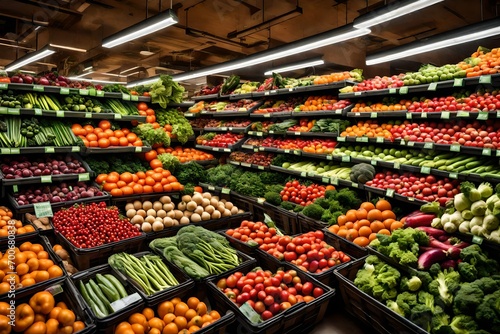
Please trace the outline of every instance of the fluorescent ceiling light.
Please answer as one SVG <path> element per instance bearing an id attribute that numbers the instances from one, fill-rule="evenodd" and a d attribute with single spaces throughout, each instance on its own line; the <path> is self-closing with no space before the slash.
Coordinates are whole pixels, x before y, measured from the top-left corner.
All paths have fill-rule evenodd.
<path id="1" fill-rule="evenodd" d="M 46 46 L 38 50 L 27 54 L 16 60 L 5 67 L 5 71 L 12 71 L 26 65 L 36 61 L 52 54 L 55 52 L 50 46 Z"/>
<path id="2" fill-rule="evenodd" d="M 141 66 L 136 66 L 131 68 L 130 68 L 120 72 L 120 74 L 123 74 L 127 72 L 131 71 L 140 67 Z"/>
<path id="3" fill-rule="evenodd" d="M 449 32 L 430 37 L 426 39 L 411 43 L 389 50 L 377 53 L 367 56 L 366 65 L 373 65 L 411 56 L 444 48 L 472 41 L 486 38 L 500 34 L 500 18 L 496 18 L 491 20 L 485 21 Z"/>
<path id="4" fill-rule="evenodd" d="M 83 69 L 83 71 L 89 71 L 93 69 L 93 68 L 92 64 L 91 66 L 89 66 Z"/>
<path id="5" fill-rule="evenodd" d="M 302 69 L 308 67 L 323 65 L 324 61 L 321 59 L 314 59 L 316 60 L 311 60 L 299 63 L 293 64 L 279 68 L 273 69 L 265 72 L 264 75 L 272 75 L 274 71 L 274 73 L 280 73 L 290 71 L 297 69 Z"/>
<path id="6" fill-rule="evenodd" d="M 127 86 L 125 87 L 129 88 L 141 85 L 147 85 L 151 84 L 155 82 L 159 79 L 159 76 L 160 75 L 149 78 L 140 80 L 127 83 Z"/>
<path id="7" fill-rule="evenodd" d="M 70 50 L 79 52 L 83 52 L 84 53 L 88 51 L 85 49 L 68 46 L 55 44 L 50 44 L 51 47 L 57 48 Z"/>
<path id="8" fill-rule="evenodd" d="M 35 71 L 21 70 L 20 72 L 28 74 L 36 74 L 36 72 Z"/>
<path id="9" fill-rule="evenodd" d="M 379 24 L 411 13 L 443 1 L 444 0 L 400 0 L 370 12 L 355 19 L 354 22 L 354 28 L 368 28 Z"/>
<path id="10" fill-rule="evenodd" d="M 140 22 L 113 35 L 104 39 L 102 46 L 106 48 L 111 48 L 120 45 L 124 43 L 144 36 L 165 28 L 172 25 L 177 23 L 178 19 L 171 9 L 166 11 L 161 13 Z"/>
<path id="11" fill-rule="evenodd" d="M 75 77 L 77 78 L 81 78 L 90 74 L 94 73 L 96 71 L 89 71 L 87 72 L 82 73 L 79 75 Z"/>

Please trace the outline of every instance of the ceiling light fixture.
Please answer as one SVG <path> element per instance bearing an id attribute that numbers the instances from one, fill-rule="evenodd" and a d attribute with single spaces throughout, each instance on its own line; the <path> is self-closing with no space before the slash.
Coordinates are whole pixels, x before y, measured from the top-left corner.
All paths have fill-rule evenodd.
<path id="1" fill-rule="evenodd" d="M 342 42 L 351 39 L 363 36 L 372 32 L 368 29 L 353 29 L 352 25 L 349 25 L 296 41 L 289 44 L 264 51 L 245 57 L 246 58 L 226 62 L 221 64 L 211 66 L 197 70 L 173 75 L 173 81 L 183 81 L 224 72 L 226 72 L 259 64 L 278 59 L 308 51 L 325 46 Z M 130 82 L 126 87 L 133 87 L 141 84 L 143 85 L 152 83 L 158 80 L 159 76 L 153 77 L 137 81 Z"/>
<path id="2" fill-rule="evenodd" d="M 280 73 L 294 70 L 298 69 L 302 69 L 308 67 L 323 65 L 324 64 L 324 60 L 320 59 L 310 59 L 312 60 L 308 60 L 297 63 L 290 64 L 283 67 L 269 70 L 264 73 L 264 75 L 272 75 L 274 71 L 274 73 Z"/>
<path id="3" fill-rule="evenodd" d="M 140 67 L 141 66 L 136 66 L 131 68 L 130 68 L 120 72 L 120 74 L 123 74 L 127 72 L 131 71 Z"/>
<path id="4" fill-rule="evenodd" d="M 500 18 L 496 18 L 491 20 L 485 21 L 448 32 L 440 34 L 421 40 L 414 42 L 389 50 L 368 55 L 366 59 L 366 65 L 373 65 L 411 56 L 444 48 L 472 41 L 486 38 L 497 35 L 500 35 Z"/>
<path id="5" fill-rule="evenodd" d="M 55 44 L 50 44 L 51 47 L 56 48 L 64 49 L 73 51 L 82 52 L 84 53 L 88 51 L 85 49 L 68 46 Z"/>
<path id="6" fill-rule="evenodd" d="M 355 19 L 353 23 L 355 28 L 361 29 L 364 28 L 368 28 L 394 19 L 403 16 L 430 6 L 445 0 L 400 0 L 374 10 Z"/>
<path id="7" fill-rule="evenodd" d="M 103 40 L 102 46 L 106 48 L 111 48 L 120 45 L 124 43 L 144 36 L 165 28 L 172 25 L 176 24 L 178 22 L 178 18 L 172 10 L 168 10 L 140 22 L 117 33 Z"/>
<path id="8" fill-rule="evenodd" d="M 86 72 L 82 73 L 75 77 L 76 78 L 83 78 L 83 77 L 93 73 L 96 71 L 91 71 L 93 70 Z"/>
<path id="9" fill-rule="evenodd" d="M 84 73 L 85 71 L 89 71 L 93 69 L 93 66 L 89 66 L 83 69 Z"/>
<path id="10" fill-rule="evenodd" d="M 27 54 L 9 64 L 5 67 L 5 71 L 12 71 L 26 65 L 36 61 L 52 54 L 55 52 L 50 46 L 46 46 L 38 50 Z"/>

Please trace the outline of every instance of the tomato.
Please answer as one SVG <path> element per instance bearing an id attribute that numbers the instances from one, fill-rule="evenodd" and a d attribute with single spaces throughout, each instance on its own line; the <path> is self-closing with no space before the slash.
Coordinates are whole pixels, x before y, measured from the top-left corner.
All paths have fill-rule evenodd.
<path id="1" fill-rule="evenodd" d="M 312 283 L 310 282 L 305 282 L 302 287 L 302 289 L 301 291 L 303 295 L 309 295 L 311 294 L 314 287 Z"/>
<path id="2" fill-rule="evenodd" d="M 316 287 L 315 287 L 313 291 L 313 297 L 317 298 L 321 296 L 324 292 L 322 288 Z"/>
<path id="3" fill-rule="evenodd" d="M 233 274 L 234 275 L 230 275 L 226 280 L 226 283 L 228 287 L 233 288 L 236 286 L 237 280 L 236 276 Z"/>
<path id="4" fill-rule="evenodd" d="M 254 309 L 257 313 L 262 314 L 266 309 L 266 308 L 265 304 L 261 301 L 257 301 L 254 306 Z"/>
<path id="5" fill-rule="evenodd" d="M 267 295 L 263 301 L 266 306 L 269 306 L 273 304 L 274 302 L 274 298 L 272 296 L 268 295 Z"/>

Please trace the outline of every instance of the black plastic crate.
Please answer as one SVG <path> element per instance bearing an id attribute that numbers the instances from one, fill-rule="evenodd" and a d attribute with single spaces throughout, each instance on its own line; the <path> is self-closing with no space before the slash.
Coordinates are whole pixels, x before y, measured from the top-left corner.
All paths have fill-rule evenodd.
<path id="1" fill-rule="evenodd" d="M 235 272 L 240 271 L 246 274 L 254 268 L 248 268 L 245 270 L 232 270 L 229 272 L 215 277 L 208 281 L 208 286 L 214 293 L 217 297 L 218 303 L 228 305 L 235 313 L 237 317 L 237 326 L 233 332 L 242 333 L 264 333 L 268 334 L 275 333 L 296 333 L 321 321 L 326 313 L 330 299 L 335 296 L 335 290 L 312 278 L 302 271 L 298 271 L 297 274 L 303 281 L 313 282 L 314 286 L 322 288 L 325 291 L 323 295 L 308 303 L 297 303 L 287 310 L 278 314 L 267 320 L 259 324 L 253 323 L 240 311 L 237 305 L 227 298 L 225 294 L 217 288 L 216 284 L 219 279 L 224 278 Z M 264 271 L 268 269 L 274 272 L 280 268 L 284 270 L 295 269 L 287 263 L 280 264 L 276 263 L 271 263 L 269 267 L 263 267 Z"/>
<path id="2" fill-rule="evenodd" d="M 322 222 L 306 216 L 299 212 L 298 216 L 298 220 L 300 233 L 304 233 L 310 231 L 321 230 L 328 226 L 327 222 Z"/>
<path id="3" fill-rule="evenodd" d="M 264 207 L 264 202 L 260 203 L 258 199 L 238 194 L 234 192 L 231 192 L 231 202 L 235 205 L 240 209 L 244 210 L 246 212 L 251 212 L 253 215 L 253 219 L 257 221 L 264 221 L 264 213 L 268 212 Z"/>
<path id="4" fill-rule="evenodd" d="M 357 288 L 353 282 L 356 277 L 357 272 L 363 267 L 366 257 L 363 257 L 333 272 L 339 282 L 339 289 L 345 305 L 345 310 L 357 319 L 376 331 L 380 333 L 403 333 L 427 334 L 429 333 L 391 310 L 385 305 Z"/>
<path id="5" fill-rule="evenodd" d="M 299 218 L 297 213 L 289 211 L 277 206 L 265 202 L 264 205 L 266 212 L 271 218 L 276 225 L 283 233 L 287 235 L 291 235 L 299 233 Z"/>
<path id="6" fill-rule="evenodd" d="M 106 264 L 83 271 L 82 271 L 70 277 L 77 291 L 76 296 L 79 300 L 80 303 L 86 307 L 96 323 L 98 332 L 105 333 L 107 328 L 115 326 L 128 318 L 130 312 L 134 313 L 137 312 L 141 312 L 144 308 L 144 300 L 129 283 L 120 275 L 116 275 L 112 269 L 108 264 Z M 90 307 L 86 302 L 79 291 L 79 282 L 87 283 L 91 279 L 95 280 L 95 276 L 98 274 L 111 274 L 117 278 L 123 285 L 129 296 L 135 293 L 137 293 L 139 298 L 125 307 L 103 318 L 98 318 Z"/>
<path id="7" fill-rule="evenodd" d="M 246 254 L 250 256 L 254 256 L 259 246 L 258 244 L 252 245 L 246 242 L 244 242 L 226 234 L 227 230 L 223 230 L 218 232 L 220 234 L 224 236 L 231 244 L 231 246 L 241 252 Z M 236 226 L 239 227 L 240 225 Z"/>
<path id="8" fill-rule="evenodd" d="M 51 278 L 47 280 L 40 282 L 36 283 L 33 285 L 25 287 L 16 287 L 15 292 L 15 299 L 33 295 L 36 292 L 43 290 L 49 286 L 57 284 L 63 282 L 67 276 L 67 273 L 62 262 L 59 257 L 55 255 L 47 239 L 43 236 L 34 236 L 33 238 L 28 240 L 15 242 L 15 247 L 19 247 L 25 242 L 30 242 L 33 244 L 41 244 L 43 248 L 49 255 L 49 259 L 53 261 L 54 264 L 59 266 L 63 270 L 63 275 L 59 277 Z M 2 248 L 0 253 L 4 254 L 9 251 L 7 241 Z M 9 292 L 0 295 L 0 300 L 5 300 L 9 298 Z"/>
<path id="9" fill-rule="evenodd" d="M 164 263 L 165 263 L 179 283 L 178 285 L 155 293 L 152 295 L 147 295 L 137 283 L 131 278 L 124 273 L 112 267 L 113 272 L 118 276 L 120 276 L 121 280 L 129 283 L 139 294 L 145 302 L 147 306 L 154 305 L 158 303 L 163 300 L 169 299 L 180 291 L 191 289 L 194 285 L 194 281 L 190 278 L 181 270 L 177 267 L 169 263 L 169 262 L 162 258 Z M 151 252 L 147 251 L 134 254 L 130 254 L 138 258 L 142 257 L 149 254 L 155 254 Z"/>
<path id="10" fill-rule="evenodd" d="M 144 242 L 147 236 L 143 233 L 138 236 L 91 248 L 79 248 L 74 245 L 64 236 L 55 229 L 54 228 L 57 242 L 63 246 L 68 252 L 75 266 L 80 270 L 84 270 L 99 265 L 107 263 L 107 258 L 112 254 L 125 251 L 132 253 L 140 250 L 143 242 Z"/>
<path id="11" fill-rule="evenodd" d="M 22 234 L 16 234 L 15 237 L 16 242 L 21 242 L 28 241 L 33 238 L 35 238 L 38 236 L 39 232 L 38 228 L 33 224 L 29 221 L 25 219 L 23 217 L 19 220 L 22 222 L 23 226 L 29 226 L 33 227 L 34 231 L 33 232 L 29 232 Z M 3 245 L 8 243 L 8 236 L 4 237 L 0 237 L 0 245 Z"/>

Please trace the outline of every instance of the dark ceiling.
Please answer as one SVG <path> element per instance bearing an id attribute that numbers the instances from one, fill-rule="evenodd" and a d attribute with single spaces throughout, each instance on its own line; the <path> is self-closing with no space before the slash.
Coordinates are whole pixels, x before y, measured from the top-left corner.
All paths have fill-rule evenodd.
<path id="1" fill-rule="evenodd" d="M 37 72 L 56 67 L 66 75 L 78 75 L 91 63 L 95 72 L 90 77 L 96 79 L 130 81 L 160 73 L 178 73 L 238 58 L 336 28 L 351 22 L 359 15 L 384 5 L 385 1 L 373 0 L 195 0 L 173 1 L 172 6 L 179 18 L 179 23 L 153 34 L 111 49 L 100 47 L 103 38 L 134 24 L 171 6 L 170 1 L 152 0 L 148 1 L 126 0 L 1 0 L 0 5 L 0 66 L 5 66 L 28 51 L 42 47 L 49 43 L 87 49 L 86 53 L 60 49 L 47 59 L 23 68 Z M 364 64 L 366 54 L 400 45 L 497 16 L 500 0 L 446 0 L 440 3 L 373 28 L 370 35 L 336 45 L 313 50 L 307 53 L 254 67 L 240 72 L 251 78 L 268 68 L 315 56 L 322 56 L 327 64 L 313 70 L 317 73 L 361 67 L 370 75 L 415 69 L 422 62 L 441 64 L 458 61 L 470 55 L 477 46 L 477 42 L 395 62 L 367 68 Z M 115 76 L 122 71 L 135 66 L 140 67 L 128 73 L 140 72 L 126 78 Z M 480 42 L 492 47 L 500 45 L 500 40 L 494 38 Z M 293 73 L 297 75 L 312 74 L 312 69 Z M 274 19 L 285 16 L 282 23 L 273 24 Z M 241 37 L 234 37 L 235 32 L 248 31 Z"/>

